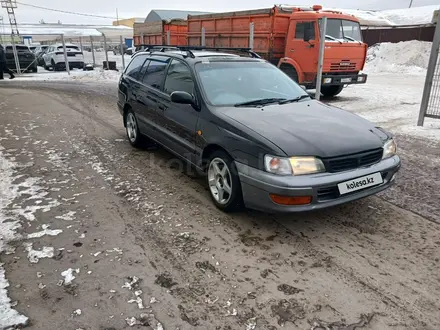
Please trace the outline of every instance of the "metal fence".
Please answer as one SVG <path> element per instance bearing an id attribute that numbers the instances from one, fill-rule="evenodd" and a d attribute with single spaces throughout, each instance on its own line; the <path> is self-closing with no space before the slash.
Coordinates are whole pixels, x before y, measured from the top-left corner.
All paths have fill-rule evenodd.
<path id="1" fill-rule="evenodd" d="M 99 35 L 78 37 L 79 36 L 68 36 L 61 34 L 43 34 L 33 33 L 28 35 L 38 42 L 32 45 L 51 45 L 58 44 L 62 45 L 67 44 L 75 44 L 83 51 L 85 65 L 89 64 L 95 68 L 114 69 L 123 70 L 131 57 L 131 53 L 126 53 L 128 48 L 125 44 L 123 36 L 115 35 L 108 37 L 103 34 Z M 17 35 L 12 42 L 11 35 L 0 34 L 2 44 L 23 44 L 23 42 Z M 23 72 L 27 72 L 29 68 L 34 67 L 34 62 L 39 62 L 37 57 L 33 62 L 23 67 L 21 63 L 13 68 L 19 74 Z M 66 71 L 70 74 L 68 62 L 67 53 L 65 52 L 64 56 Z M 18 55 L 14 54 L 15 61 L 18 61 Z M 63 46 L 63 50 L 67 49 Z"/>
<path id="2" fill-rule="evenodd" d="M 425 117 L 436 118 L 440 119 L 440 15 L 439 15 L 435 33 L 428 67 L 425 84 L 418 122 L 418 126 L 423 126 Z"/>
<path id="3" fill-rule="evenodd" d="M 434 25 L 430 26 L 410 26 L 388 27 L 376 27 L 374 28 L 370 27 L 362 30 L 363 40 L 366 43 L 371 46 L 377 43 L 387 42 L 398 43 L 396 42 L 415 40 L 432 42 L 434 38 L 435 26 Z"/>

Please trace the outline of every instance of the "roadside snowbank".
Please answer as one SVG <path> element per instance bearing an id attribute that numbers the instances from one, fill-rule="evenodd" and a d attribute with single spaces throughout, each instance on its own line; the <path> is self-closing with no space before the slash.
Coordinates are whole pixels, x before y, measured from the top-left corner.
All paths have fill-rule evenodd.
<path id="1" fill-rule="evenodd" d="M 368 49 L 367 58 L 367 62 L 364 71 L 367 73 L 372 73 L 376 74 L 383 73 L 392 73 L 420 75 L 425 75 L 429 60 L 432 44 L 431 42 L 417 41 L 415 40 L 396 43 L 382 43 L 374 45 Z"/>
<path id="2" fill-rule="evenodd" d="M 21 226 L 18 220 L 12 218 L 7 214 L 6 209 L 18 195 L 18 185 L 14 184 L 14 170 L 15 164 L 4 157 L 1 145 L 0 148 L 0 254 L 6 252 L 8 249 L 8 243 L 21 237 L 16 231 Z M 26 324 L 28 320 L 26 316 L 19 314 L 16 310 L 12 309 L 10 297 L 8 297 L 7 290 L 9 283 L 5 276 L 5 271 L 3 268 L 3 264 L 0 264 L 0 329 L 6 329 L 12 327 Z"/>
<path id="3" fill-rule="evenodd" d="M 74 80 L 81 81 L 112 82 L 116 82 L 120 79 L 121 72 L 109 70 L 105 70 L 96 68 L 92 71 L 74 70 L 71 71 L 70 77 L 67 72 L 53 72 L 41 70 L 36 74 L 26 74 L 17 78 L 20 80 L 24 80 L 53 81 Z"/>

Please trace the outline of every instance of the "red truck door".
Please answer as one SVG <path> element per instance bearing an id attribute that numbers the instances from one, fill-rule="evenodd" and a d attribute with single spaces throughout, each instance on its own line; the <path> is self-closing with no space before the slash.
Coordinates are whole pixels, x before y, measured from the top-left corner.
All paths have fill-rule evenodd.
<path id="1" fill-rule="evenodd" d="M 318 40 L 318 35 L 316 25 L 316 21 L 301 21 L 291 20 L 288 36 L 288 40 L 286 44 L 286 52 L 285 56 L 294 60 L 298 65 L 300 69 L 297 69 L 300 83 L 307 81 L 313 80 L 316 72 L 318 49 L 319 44 Z M 309 42 L 303 40 L 307 29 L 310 37 Z"/>

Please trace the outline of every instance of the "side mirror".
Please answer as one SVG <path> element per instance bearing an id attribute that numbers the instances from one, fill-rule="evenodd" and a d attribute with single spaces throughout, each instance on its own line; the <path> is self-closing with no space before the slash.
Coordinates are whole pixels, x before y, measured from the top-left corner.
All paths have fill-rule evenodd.
<path id="1" fill-rule="evenodd" d="M 308 27 L 304 30 L 304 35 L 303 39 L 305 42 L 309 42 L 312 38 L 312 29 Z"/>
<path id="2" fill-rule="evenodd" d="M 173 103 L 185 104 L 189 104 L 193 105 L 194 103 L 194 99 L 192 95 L 186 92 L 182 91 L 174 91 L 176 92 L 172 92 L 170 96 Z"/>

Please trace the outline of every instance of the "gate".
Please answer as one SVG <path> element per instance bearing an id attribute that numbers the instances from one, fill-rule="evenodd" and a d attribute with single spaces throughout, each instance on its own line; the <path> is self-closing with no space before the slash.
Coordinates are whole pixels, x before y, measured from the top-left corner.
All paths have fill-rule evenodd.
<path id="1" fill-rule="evenodd" d="M 424 89 L 418 122 L 418 126 L 423 126 L 425 117 L 435 118 L 440 119 L 440 14 L 438 18 L 429 62 Z"/>

